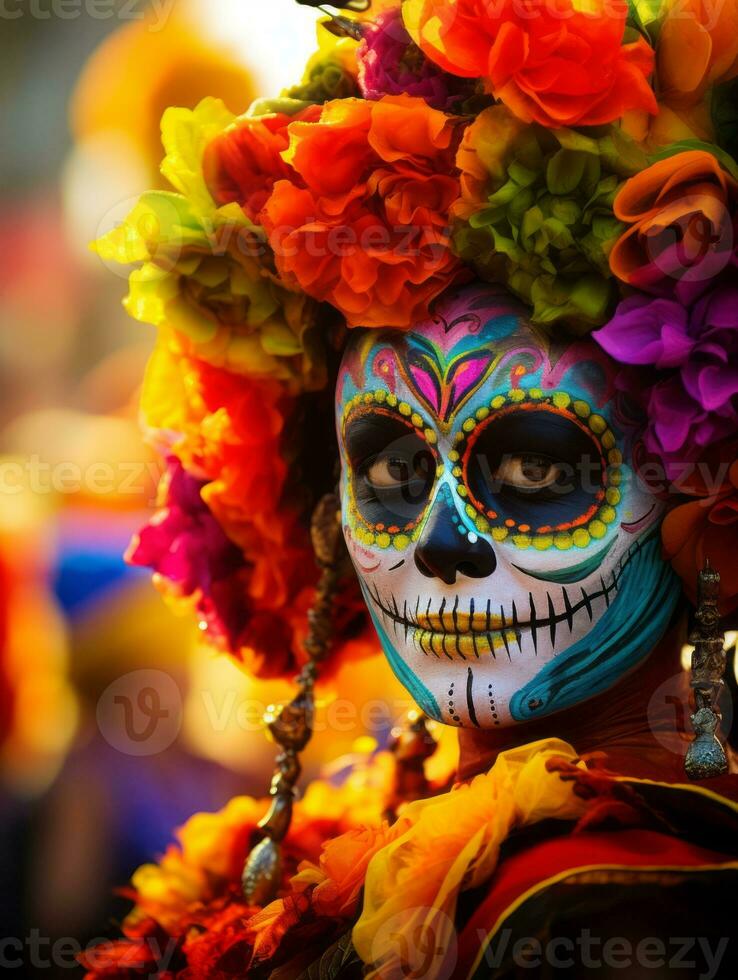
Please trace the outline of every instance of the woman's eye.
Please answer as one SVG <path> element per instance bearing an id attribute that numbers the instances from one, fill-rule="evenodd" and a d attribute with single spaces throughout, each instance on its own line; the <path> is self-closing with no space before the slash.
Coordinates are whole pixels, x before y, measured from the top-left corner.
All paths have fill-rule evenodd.
<path id="1" fill-rule="evenodd" d="M 373 462 L 367 471 L 368 482 L 375 488 L 390 488 L 408 483 L 410 476 L 410 471 L 407 461 L 397 457 L 383 456 Z"/>
<path id="2" fill-rule="evenodd" d="M 493 480 L 498 484 L 502 484 L 524 490 L 534 490 L 543 489 L 553 485 L 559 478 L 563 470 L 562 464 L 546 456 L 534 454 L 507 455 L 498 466 L 493 476 Z"/>
<path id="3" fill-rule="evenodd" d="M 367 469 L 366 474 L 367 481 L 373 488 L 381 490 L 403 487 L 415 482 L 425 483 L 431 470 L 431 460 L 429 452 L 417 453 L 413 458 L 405 456 L 386 453 L 377 457 Z"/>

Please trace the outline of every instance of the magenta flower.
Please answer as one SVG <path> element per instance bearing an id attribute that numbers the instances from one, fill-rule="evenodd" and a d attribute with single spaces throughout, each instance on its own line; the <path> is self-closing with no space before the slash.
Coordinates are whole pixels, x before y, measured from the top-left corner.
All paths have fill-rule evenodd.
<path id="1" fill-rule="evenodd" d="M 357 51 L 359 87 L 364 98 L 375 101 L 386 95 L 405 94 L 422 98 L 433 108 L 448 111 L 461 100 L 472 95 L 474 90 L 473 83 L 450 75 L 428 60 L 411 39 L 403 24 L 401 10 L 393 9 L 381 13 L 375 21 L 364 25 L 364 37 Z"/>
<path id="2" fill-rule="evenodd" d="M 653 376 L 642 392 L 648 418 L 644 440 L 647 448 L 662 459 L 670 476 L 676 475 L 679 464 L 694 461 L 716 442 L 738 435 L 738 286 L 717 285 L 688 309 L 673 300 L 637 294 L 621 302 L 609 323 L 593 333 L 593 337 L 615 359 L 628 364 L 649 366 L 654 369 Z"/>
<path id="3" fill-rule="evenodd" d="M 231 649 L 237 649 L 248 618 L 244 576 L 248 567 L 240 549 L 229 540 L 203 500 L 200 492 L 205 482 L 189 474 L 175 457 L 170 457 L 167 462 L 165 504 L 131 541 L 126 557 L 131 564 L 150 568 L 165 580 L 175 595 L 195 597 L 200 623 L 214 643 L 226 642 Z"/>

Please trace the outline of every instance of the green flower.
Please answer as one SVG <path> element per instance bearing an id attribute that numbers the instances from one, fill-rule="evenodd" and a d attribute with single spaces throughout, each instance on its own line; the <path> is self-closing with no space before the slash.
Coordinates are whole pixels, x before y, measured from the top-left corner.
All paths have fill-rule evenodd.
<path id="1" fill-rule="evenodd" d="M 563 322 L 577 332 L 585 332 L 606 321 L 619 293 L 608 266 L 608 254 L 625 227 L 613 215 L 613 201 L 623 181 L 648 165 L 645 154 L 616 127 L 600 127 L 590 137 L 568 129 L 552 130 L 519 122 L 501 105 L 485 110 L 466 132 L 457 160 L 461 172 L 462 198 L 454 210 L 458 223 L 454 232 L 454 248 L 483 278 L 502 283 L 532 306 L 532 321 L 545 327 Z"/>
<path id="2" fill-rule="evenodd" d="M 291 98 L 314 104 L 322 104 L 330 100 L 356 97 L 360 95 L 356 80 L 339 62 L 329 55 L 309 65 L 305 77 L 301 83 L 290 88 L 286 91 L 286 95 Z"/>

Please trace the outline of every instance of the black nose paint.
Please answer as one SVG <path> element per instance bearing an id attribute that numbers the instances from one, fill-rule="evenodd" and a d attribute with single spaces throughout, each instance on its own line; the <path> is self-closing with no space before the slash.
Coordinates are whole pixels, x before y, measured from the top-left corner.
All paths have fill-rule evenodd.
<path id="1" fill-rule="evenodd" d="M 450 491 L 444 486 L 440 491 L 428 517 L 416 547 L 414 559 L 417 567 L 428 578 L 438 578 L 447 584 L 455 584 L 457 573 L 472 578 L 486 578 L 496 570 L 496 558 L 492 546 L 480 536 L 473 542 L 468 539 L 467 531 L 460 519 L 452 501 Z"/>

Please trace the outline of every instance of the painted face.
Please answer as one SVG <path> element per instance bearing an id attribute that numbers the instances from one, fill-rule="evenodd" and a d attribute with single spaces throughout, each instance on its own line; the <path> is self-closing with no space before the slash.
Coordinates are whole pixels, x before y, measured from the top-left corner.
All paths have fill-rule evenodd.
<path id="1" fill-rule="evenodd" d="M 536 336 L 511 298 L 493 287 L 476 285 L 445 295 L 432 318 L 407 331 L 362 331 L 353 333 L 338 376 L 336 411 L 342 462 L 342 511 L 345 536 L 375 628 L 394 671 L 427 715 L 450 724 L 487 728 L 530 720 L 570 706 L 605 690 L 646 656 L 665 629 L 680 591 L 675 578 L 661 558 L 658 531 L 662 506 L 633 478 L 630 463 L 637 428 L 614 393 L 615 364 L 590 340 L 555 346 Z"/>

